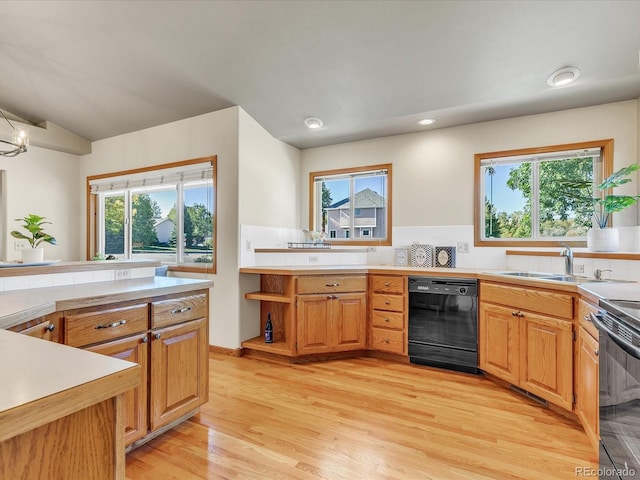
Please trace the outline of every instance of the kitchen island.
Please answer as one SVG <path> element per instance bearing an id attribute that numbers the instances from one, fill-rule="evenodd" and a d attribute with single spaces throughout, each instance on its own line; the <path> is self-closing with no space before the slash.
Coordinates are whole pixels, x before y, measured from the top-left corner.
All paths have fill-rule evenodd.
<path id="1" fill-rule="evenodd" d="M 151 438 L 192 415 L 208 397 L 208 289 L 213 286 L 212 281 L 153 276 L 153 267 L 150 275 L 129 280 L 90 282 L 40 288 L 27 288 L 0 292 L 0 380 L 5 387 L 0 395 L 0 478 L 124 479 L 124 458 L 126 445 L 147 435 Z M 56 332 L 55 340 L 68 345 L 29 337 L 32 327 L 49 324 Z M 176 376 L 193 378 L 189 388 L 178 389 L 172 379 Z M 154 410 L 147 415 L 148 402 Z M 24 276 L 27 268 L 17 269 Z M 150 375 L 150 361 L 155 366 Z"/>

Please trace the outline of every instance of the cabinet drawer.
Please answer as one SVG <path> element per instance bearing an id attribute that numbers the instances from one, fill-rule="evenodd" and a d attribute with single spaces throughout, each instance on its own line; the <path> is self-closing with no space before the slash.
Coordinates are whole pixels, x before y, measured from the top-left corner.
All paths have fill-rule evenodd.
<path id="1" fill-rule="evenodd" d="M 371 290 L 375 292 L 389 293 L 393 293 L 400 294 L 404 293 L 404 276 L 391 276 L 373 275 L 370 279 Z"/>
<path id="2" fill-rule="evenodd" d="M 398 329 L 403 330 L 404 324 L 403 313 L 397 312 L 389 312 L 374 310 L 372 313 L 372 326 L 377 327 L 394 329 Z"/>
<path id="3" fill-rule="evenodd" d="M 404 296 L 399 295 L 387 294 L 377 294 L 375 293 L 371 295 L 372 299 L 372 308 L 375 310 L 379 310 L 400 312 L 404 312 Z"/>
<path id="4" fill-rule="evenodd" d="M 299 277 L 297 281 L 297 294 L 325 293 L 344 292 L 362 292 L 366 291 L 366 275 L 352 276 L 326 275 L 328 276 L 315 276 Z"/>
<path id="5" fill-rule="evenodd" d="M 205 317 L 208 315 L 207 298 L 207 294 L 196 294 L 177 298 L 153 302 L 151 310 L 151 327 L 156 328 Z"/>
<path id="6" fill-rule="evenodd" d="M 76 314 L 65 317 L 66 326 L 65 331 L 65 343 L 70 346 L 79 347 L 127 336 L 146 331 L 148 327 L 148 309 L 147 304 L 131 306 Z"/>
<path id="7" fill-rule="evenodd" d="M 372 348 L 376 350 L 386 351 L 391 353 L 402 354 L 404 353 L 404 335 L 402 331 L 398 331 L 379 328 L 372 328 Z"/>
<path id="8" fill-rule="evenodd" d="M 573 319 L 573 296 L 559 292 L 553 292 L 531 288 L 525 288 L 488 283 L 481 283 L 480 292 L 480 298 L 482 302 L 489 302 L 503 305 L 519 309 L 523 309 L 562 318 L 569 319 Z"/>
<path id="9" fill-rule="evenodd" d="M 597 327 L 591 322 L 590 317 L 590 313 L 598 313 L 598 307 L 592 304 L 587 302 L 583 299 L 580 299 L 578 309 L 578 319 L 579 325 L 583 327 L 596 341 L 599 337 L 599 333 Z"/>

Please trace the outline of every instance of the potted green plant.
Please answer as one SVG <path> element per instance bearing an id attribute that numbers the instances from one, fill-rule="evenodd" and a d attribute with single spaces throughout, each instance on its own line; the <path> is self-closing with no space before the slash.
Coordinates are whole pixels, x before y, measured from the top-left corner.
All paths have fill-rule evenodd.
<path id="1" fill-rule="evenodd" d="M 25 240 L 29 242 L 31 248 L 22 250 L 22 263 L 35 263 L 42 262 L 44 257 L 44 252 L 40 244 L 44 242 L 53 245 L 57 245 L 57 240 L 49 234 L 44 232 L 43 225 L 52 223 L 45 220 L 45 217 L 37 216 L 39 215 L 30 214 L 22 218 L 14 220 L 23 222 L 22 227 L 28 232 L 26 234 L 16 230 L 11 231 L 11 236 L 15 238 Z"/>
<path id="2" fill-rule="evenodd" d="M 590 251 L 605 252 L 617 251 L 619 244 L 619 234 L 617 228 L 610 227 L 610 221 L 612 214 L 623 210 L 639 201 L 640 195 L 615 195 L 611 193 L 612 189 L 631 182 L 629 176 L 640 168 L 639 164 L 632 164 L 613 173 L 602 182 L 594 188 L 590 180 L 567 181 L 563 182 L 567 194 L 584 205 L 593 218 L 595 224 L 587 233 L 587 245 Z M 583 192 L 589 192 L 588 196 Z M 591 190 L 595 190 L 592 195 Z"/>

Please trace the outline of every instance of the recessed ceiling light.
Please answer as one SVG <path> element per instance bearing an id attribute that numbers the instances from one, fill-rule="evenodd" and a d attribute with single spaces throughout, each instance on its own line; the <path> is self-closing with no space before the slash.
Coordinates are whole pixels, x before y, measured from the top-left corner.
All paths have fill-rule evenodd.
<path id="1" fill-rule="evenodd" d="M 320 119 L 315 117 L 309 117 L 304 120 L 304 124 L 309 128 L 312 129 L 317 129 L 322 127 L 324 122 Z"/>
<path id="2" fill-rule="evenodd" d="M 435 123 L 437 121 L 434 119 L 423 119 L 417 122 L 420 125 L 430 125 Z"/>
<path id="3" fill-rule="evenodd" d="M 547 82 L 548 86 L 556 87 L 566 85 L 576 80 L 580 75 L 580 70 L 574 67 L 565 67 L 554 72 L 548 77 Z"/>

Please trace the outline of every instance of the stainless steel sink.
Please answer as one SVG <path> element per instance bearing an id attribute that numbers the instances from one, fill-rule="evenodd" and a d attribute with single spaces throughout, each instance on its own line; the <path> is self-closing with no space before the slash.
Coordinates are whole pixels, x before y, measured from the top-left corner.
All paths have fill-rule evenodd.
<path id="1" fill-rule="evenodd" d="M 634 283 L 628 280 L 606 279 L 597 279 L 578 276 L 538 272 L 518 271 L 507 271 L 505 272 L 496 272 L 500 275 L 505 275 L 514 277 L 556 281 L 571 283 L 598 283 L 602 282 L 617 283 Z"/>

